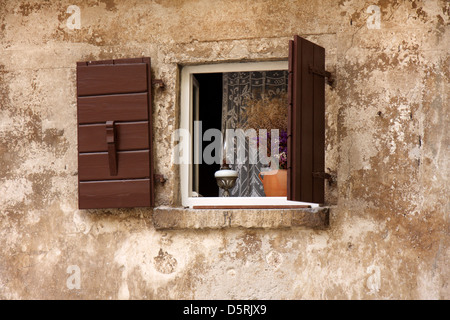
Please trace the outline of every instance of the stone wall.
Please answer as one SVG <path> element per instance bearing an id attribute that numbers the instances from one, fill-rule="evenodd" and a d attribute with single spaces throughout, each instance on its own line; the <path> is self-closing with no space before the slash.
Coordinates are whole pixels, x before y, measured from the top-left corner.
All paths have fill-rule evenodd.
<path id="1" fill-rule="evenodd" d="M 450 2 L 443 0 L 372 0 L 293 0 L 220 1 L 200 0 L 88 0 L 82 1 L 0 0 L 0 299 L 239 299 L 450 299 L 450 236 L 449 219 L 450 135 L 449 100 L 450 84 Z M 195 63 L 287 59 L 289 41 L 296 33 L 326 48 L 326 67 L 336 75 L 335 88 L 326 87 L 326 167 L 337 173 L 337 186 L 327 187 L 327 200 L 331 205 L 329 227 L 324 230 L 291 225 L 287 228 L 244 227 L 156 229 L 153 222 L 153 210 L 143 208 L 111 210 L 77 210 L 76 61 L 148 56 L 152 58 L 153 77 L 164 79 L 166 89 L 154 91 L 154 121 L 155 171 L 169 178 L 165 185 L 156 185 L 156 203 L 160 210 L 180 206 L 178 167 L 173 164 L 171 135 L 179 123 L 179 70 L 183 65 Z"/>

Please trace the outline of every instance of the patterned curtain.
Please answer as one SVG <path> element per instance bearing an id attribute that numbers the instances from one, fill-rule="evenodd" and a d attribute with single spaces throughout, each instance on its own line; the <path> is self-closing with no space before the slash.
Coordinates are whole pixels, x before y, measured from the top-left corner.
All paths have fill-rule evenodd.
<path id="1" fill-rule="evenodd" d="M 281 70 L 281 71 L 234 72 L 223 74 L 223 92 L 222 115 L 222 131 L 225 135 L 226 129 L 234 129 L 238 128 L 241 121 L 245 121 L 244 117 L 244 113 L 246 109 L 245 101 L 250 98 L 255 99 L 259 98 L 263 95 L 272 96 L 287 92 L 288 78 L 288 71 Z M 237 170 L 239 175 L 235 187 L 230 190 L 230 196 L 239 197 L 265 197 L 263 186 L 258 176 L 262 167 L 261 163 L 253 164 L 249 164 L 249 154 L 248 141 L 246 141 L 245 148 L 245 163 L 230 165 L 235 170 Z M 222 189 L 219 194 L 222 195 Z"/>

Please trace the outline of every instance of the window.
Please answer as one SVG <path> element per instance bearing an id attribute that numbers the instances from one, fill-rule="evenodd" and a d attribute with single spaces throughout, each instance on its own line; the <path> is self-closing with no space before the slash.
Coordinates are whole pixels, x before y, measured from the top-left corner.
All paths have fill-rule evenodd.
<path id="1" fill-rule="evenodd" d="M 330 76 L 324 71 L 325 49 L 297 36 L 290 43 L 289 61 L 232 63 L 187 66 L 183 67 L 181 73 L 181 123 L 180 128 L 184 137 L 177 137 L 179 151 L 175 151 L 175 157 L 179 156 L 185 160 L 180 160 L 181 189 L 183 206 L 196 208 L 207 207 L 247 206 L 251 207 L 268 206 L 276 206 L 281 207 L 298 205 L 315 206 L 324 202 L 324 180 L 327 176 L 324 172 L 324 91 L 325 77 Z M 234 73 L 255 75 L 259 72 L 275 74 L 284 72 L 288 75 L 287 88 L 289 98 L 287 136 L 288 153 L 287 185 L 287 196 L 268 196 L 243 193 L 228 197 L 221 197 L 223 191 L 218 191 L 214 175 L 224 161 L 219 151 L 226 155 L 229 145 L 226 114 L 223 111 L 230 96 L 227 91 L 223 97 L 226 84 L 225 78 Z M 232 163 L 232 169 L 238 171 L 239 163 L 233 162 L 239 152 L 232 141 L 232 160 L 226 158 L 228 163 Z M 211 157 L 206 164 L 201 160 L 204 155 Z M 215 134 L 208 133 L 208 129 L 216 129 Z M 260 142 L 261 133 L 255 127 Z M 245 160 L 249 160 L 250 154 L 245 154 Z M 206 148 L 215 149 L 212 153 L 210 149 L 205 154 Z M 251 136 L 245 143 L 250 144 Z M 220 147 L 210 147 L 219 143 Z M 218 130 L 223 135 L 217 134 Z M 212 164 L 211 159 L 215 160 Z"/>
<path id="2" fill-rule="evenodd" d="M 174 161 L 180 165 L 180 174 L 182 205 L 186 207 L 224 206 L 269 207 L 317 206 L 324 201 L 324 173 L 325 111 L 324 90 L 325 78 L 330 74 L 324 71 L 325 59 L 325 49 L 295 35 L 289 46 L 289 61 L 277 61 L 186 66 L 181 71 L 181 112 L 180 127 L 173 136 L 175 140 Z M 150 58 L 81 62 L 77 64 L 78 146 L 79 209 L 154 206 L 154 183 L 152 147 L 153 142 L 151 85 L 162 81 L 151 79 Z M 233 139 L 229 140 L 230 136 L 239 140 L 250 115 L 236 120 L 225 111 L 223 100 L 229 99 L 231 95 L 223 93 L 226 77 L 230 78 L 233 73 L 257 78 L 256 88 L 260 85 L 260 81 L 267 83 L 275 79 L 279 86 L 272 93 L 262 90 L 248 94 L 249 99 L 244 105 L 248 107 L 255 101 L 262 101 L 267 97 L 281 99 L 287 94 L 286 110 L 287 116 L 285 128 L 250 128 L 243 136 L 249 148 L 235 149 Z M 226 192 L 217 188 L 214 174 L 225 163 L 238 164 L 255 159 L 266 167 L 249 167 L 261 181 L 267 182 L 265 170 L 269 164 L 276 172 L 282 155 L 278 153 L 278 147 L 281 142 L 280 130 L 286 131 L 287 164 L 285 180 L 286 196 L 269 194 L 264 187 L 264 194 L 253 191 L 240 191 L 229 197 L 222 197 Z M 215 146 L 204 163 L 199 159 L 211 145 Z M 261 148 L 263 138 L 267 138 L 266 146 L 270 144 L 269 152 L 265 146 Z M 258 156 L 254 159 L 252 151 L 258 151 Z M 270 137 L 262 129 L 270 130 Z M 198 142 L 212 142 L 204 146 Z M 238 134 L 238 124 L 243 126 Z M 244 177 L 240 171 L 238 179 Z M 231 149 L 231 162 L 228 155 Z"/>
<path id="3" fill-rule="evenodd" d="M 190 145 L 183 148 L 189 152 L 187 159 L 191 160 L 181 164 L 181 181 L 183 206 L 241 205 L 293 205 L 283 197 L 265 197 L 261 182 L 256 180 L 261 164 L 260 160 L 249 164 L 249 144 L 252 137 L 244 136 L 246 146 L 241 148 L 245 153 L 243 161 L 237 157 L 238 144 L 232 144 L 233 155 L 228 162 L 240 175 L 245 173 L 244 166 L 253 171 L 253 177 L 246 177 L 247 187 L 243 188 L 240 184 L 239 177 L 235 188 L 235 194 L 230 197 L 221 197 L 223 191 L 218 186 L 214 175 L 220 168 L 223 161 L 223 142 L 227 134 L 241 127 L 239 123 L 241 114 L 235 110 L 227 110 L 228 100 L 237 99 L 241 100 L 252 96 L 252 81 L 256 90 L 262 86 L 257 83 L 267 80 L 266 74 L 278 74 L 278 79 L 285 83 L 279 87 L 279 92 L 271 92 L 273 94 L 287 93 L 287 83 L 288 61 L 278 61 L 274 62 L 239 63 L 187 66 L 182 69 L 181 82 L 181 128 L 189 133 Z M 237 81 L 246 82 L 243 86 L 236 85 Z M 229 92 L 234 90 L 239 92 L 233 96 Z M 256 94 L 268 94 L 265 90 Z M 237 105 L 244 105 L 245 101 L 240 101 Z M 234 83 L 234 87 L 228 86 L 229 82 Z M 251 196 L 262 190 L 258 196 Z M 236 79 L 227 81 L 231 76 Z M 262 135 L 256 130 L 257 137 Z M 286 102 L 286 118 L 287 116 L 287 100 Z M 227 115 L 227 111 L 235 116 Z M 260 190 L 253 190 L 259 187 Z"/>

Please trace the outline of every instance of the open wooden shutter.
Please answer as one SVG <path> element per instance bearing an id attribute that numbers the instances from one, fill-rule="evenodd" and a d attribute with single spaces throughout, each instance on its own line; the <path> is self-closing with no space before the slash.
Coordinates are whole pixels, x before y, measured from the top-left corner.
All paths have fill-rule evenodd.
<path id="1" fill-rule="evenodd" d="M 289 109 L 288 132 L 288 200 L 318 203 L 324 203 L 324 174 L 325 150 L 325 49 L 296 35 L 289 43 Z"/>
<path id="2" fill-rule="evenodd" d="M 154 185 L 152 153 L 152 142 L 151 69 L 150 58 L 138 58 L 114 60 L 85 62 L 77 62 L 78 141 L 79 209 L 106 208 L 139 207 L 154 206 Z"/>

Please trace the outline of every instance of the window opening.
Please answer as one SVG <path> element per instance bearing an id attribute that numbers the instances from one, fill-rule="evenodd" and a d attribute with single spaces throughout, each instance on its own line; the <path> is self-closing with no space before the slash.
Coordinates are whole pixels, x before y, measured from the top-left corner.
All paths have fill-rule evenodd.
<path id="1" fill-rule="evenodd" d="M 191 187 L 196 196 L 205 197 L 223 197 L 224 189 L 218 187 L 214 174 L 225 161 L 231 169 L 237 171 L 238 177 L 233 188 L 229 189 L 229 197 L 258 197 L 273 196 L 273 191 L 267 191 L 268 186 L 262 182 L 277 176 L 276 170 L 281 169 L 281 175 L 286 173 L 287 147 L 287 98 L 288 74 L 287 70 L 264 70 L 262 71 L 249 71 L 214 73 L 193 73 L 192 84 L 193 129 L 192 146 L 193 163 L 192 168 L 192 183 Z M 227 145 L 226 150 L 211 147 L 211 143 L 218 144 L 217 134 L 215 140 L 210 139 L 209 130 L 221 131 L 222 141 L 226 141 Z M 282 176 L 282 181 L 276 190 L 278 196 L 286 196 L 286 178 Z M 227 157 L 219 155 L 227 152 Z"/>

